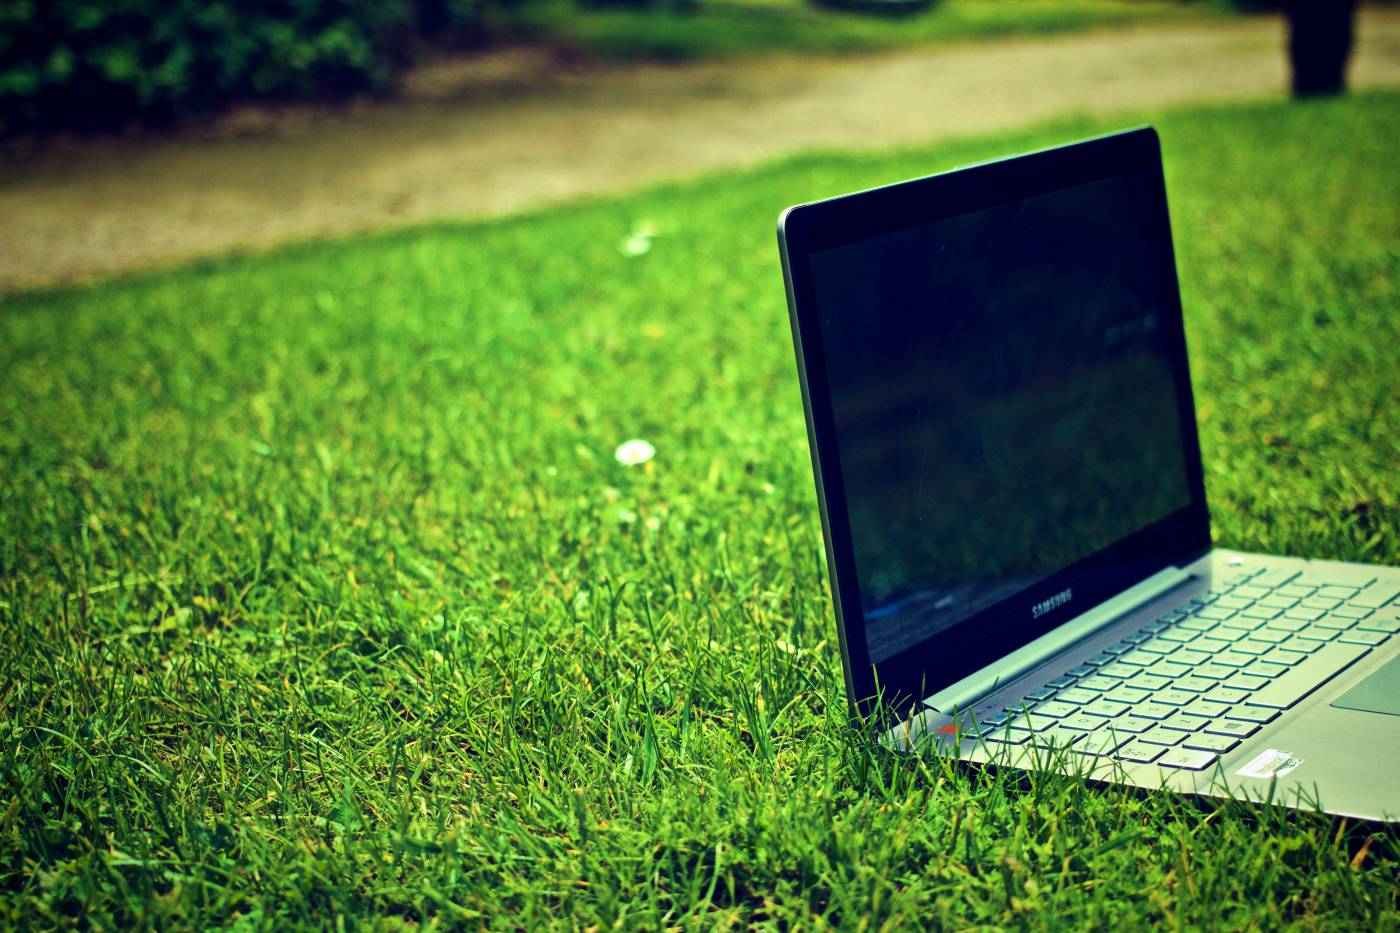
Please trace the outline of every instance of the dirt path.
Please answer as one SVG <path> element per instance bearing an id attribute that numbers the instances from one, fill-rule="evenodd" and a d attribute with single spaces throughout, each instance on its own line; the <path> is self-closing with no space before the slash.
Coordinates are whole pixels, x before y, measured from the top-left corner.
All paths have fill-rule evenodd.
<path id="1" fill-rule="evenodd" d="M 0 162 L 0 289 L 78 280 L 251 246 L 450 216 L 482 216 L 699 171 L 746 164 L 811 147 L 878 147 L 995 130 L 1071 112 L 1108 113 L 1196 100 L 1282 96 L 1286 78 L 1281 23 L 1263 18 L 1208 24 L 1113 31 L 837 59 L 783 58 L 677 67 L 645 66 L 569 73 L 522 52 L 465 65 L 441 67 L 414 75 L 401 100 L 332 114 L 310 111 L 259 118 L 256 112 L 227 120 L 215 129 L 158 139 L 91 142 Z M 1351 80 L 1357 86 L 1400 85 L 1400 9 L 1369 8 L 1362 15 Z"/>

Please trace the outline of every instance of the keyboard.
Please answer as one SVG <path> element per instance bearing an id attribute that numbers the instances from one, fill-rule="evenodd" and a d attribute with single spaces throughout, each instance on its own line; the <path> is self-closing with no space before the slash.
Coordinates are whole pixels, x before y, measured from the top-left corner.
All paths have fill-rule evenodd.
<path id="1" fill-rule="evenodd" d="M 1334 582 L 1295 570 L 1241 570 L 1004 709 L 956 726 L 960 737 L 985 742 L 991 752 L 1055 748 L 1094 762 L 1111 761 L 1194 771 L 1206 769 L 1239 744 L 1269 726 L 1337 674 L 1385 644 L 1400 631 L 1400 582 Z"/>

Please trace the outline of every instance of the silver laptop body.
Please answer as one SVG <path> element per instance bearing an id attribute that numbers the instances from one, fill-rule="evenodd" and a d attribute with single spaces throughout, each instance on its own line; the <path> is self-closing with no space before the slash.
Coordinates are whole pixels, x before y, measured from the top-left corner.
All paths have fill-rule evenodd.
<path id="1" fill-rule="evenodd" d="M 779 238 L 852 716 L 893 746 L 1011 767 L 1077 773 L 1099 781 L 1278 804 L 1379 821 L 1400 821 L 1400 568 L 1242 553 L 1212 547 L 1157 135 L 1141 129 L 789 209 L 779 222 Z"/>

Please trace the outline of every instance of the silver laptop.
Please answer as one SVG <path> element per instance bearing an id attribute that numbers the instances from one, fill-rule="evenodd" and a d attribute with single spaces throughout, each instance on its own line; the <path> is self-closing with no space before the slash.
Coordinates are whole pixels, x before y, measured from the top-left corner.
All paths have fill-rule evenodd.
<path id="1" fill-rule="evenodd" d="M 1140 129 L 790 209 L 779 220 L 779 237 L 847 684 L 853 714 L 892 744 L 979 762 L 1083 774 L 1095 780 L 1281 804 L 1373 820 L 1400 821 L 1400 569 L 1376 565 L 1248 554 L 1212 547 L 1158 139 L 1151 129 Z"/>

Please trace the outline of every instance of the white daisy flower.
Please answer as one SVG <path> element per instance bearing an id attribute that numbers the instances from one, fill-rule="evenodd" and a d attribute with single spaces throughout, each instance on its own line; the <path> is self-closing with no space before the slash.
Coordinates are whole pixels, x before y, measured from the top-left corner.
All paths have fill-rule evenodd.
<path id="1" fill-rule="evenodd" d="M 655 455 L 656 451 L 652 444 L 643 439 L 631 439 L 616 447 L 615 458 L 618 462 L 629 467 L 643 464 L 651 460 Z"/>

